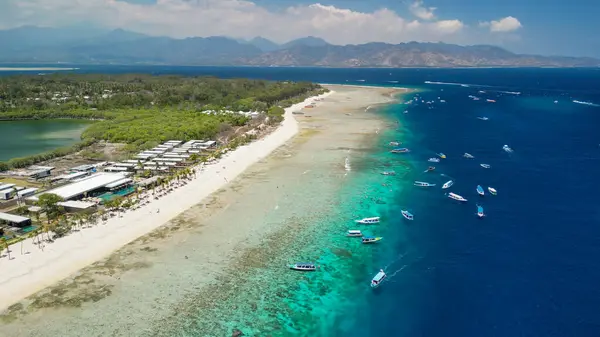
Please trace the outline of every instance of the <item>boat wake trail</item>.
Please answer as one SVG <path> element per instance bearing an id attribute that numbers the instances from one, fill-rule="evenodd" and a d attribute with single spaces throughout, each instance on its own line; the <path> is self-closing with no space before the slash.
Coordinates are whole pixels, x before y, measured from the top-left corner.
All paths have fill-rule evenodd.
<path id="1" fill-rule="evenodd" d="M 402 266 L 402 267 L 395 271 L 387 277 L 387 280 L 388 282 L 391 281 L 394 276 L 401 272 L 407 267 L 408 267 L 408 264 L 406 264 Z"/>
<path id="2" fill-rule="evenodd" d="M 572 102 L 577 104 L 588 105 L 586 106 L 600 107 L 600 105 L 598 104 L 593 103 L 591 102 L 583 101 L 573 100 Z"/>

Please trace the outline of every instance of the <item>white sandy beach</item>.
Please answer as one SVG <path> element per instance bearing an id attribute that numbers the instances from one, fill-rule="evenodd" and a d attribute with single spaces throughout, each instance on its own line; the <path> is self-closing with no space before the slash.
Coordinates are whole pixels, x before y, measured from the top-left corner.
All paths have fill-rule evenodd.
<path id="1" fill-rule="evenodd" d="M 139 209 L 124 213 L 122 217 L 111 218 L 106 223 L 88 228 L 59 239 L 51 244 L 46 244 L 43 251 L 30 240 L 23 241 L 23 250 L 25 254 L 21 255 L 21 242 L 11 246 L 11 260 L 6 257 L 0 259 L 0 311 L 26 297 L 35 293 L 78 271 L 86 266 L 107 256 L 119 248 L 159 227 L 191 207 L 197 204 L 235 178 L 253 164 L 264 158 L 295 135 L 299 129 L 298 124 L 292 113 L 318 98 L 324 97 L 334 93 L 329 92 L 320 96 L 309 98 L 302 102 L 285 109 L 284 121 L 274 132 L 261 139 L 239 148 L 227 154 L 216 163 L 207 166 L 193 179 L 186 185 Z"/>

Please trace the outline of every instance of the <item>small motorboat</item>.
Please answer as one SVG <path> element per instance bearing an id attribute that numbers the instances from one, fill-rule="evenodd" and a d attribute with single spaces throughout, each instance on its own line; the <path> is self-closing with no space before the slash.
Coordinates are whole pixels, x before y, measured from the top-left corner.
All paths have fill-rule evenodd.
<path id="1" fill-rule="evenodd" d="M 382 237 L 363 237 L 362 239 L 362 243 L 365 244 L 369 244 L 376 243 L 382 240 L 384 238 Z"/>
<path id="2" fill-rule="evenodd" d="M 380 173 L 383 175 L 390 176 L 394 176 L 396 174 L 395 171 L 384 171 Z"/>
<path id="3" fill-rule="evenodd" d="M 477 190 L 477 192 L 480 196 L 484 196 L 485 194 L 484 190 L 481 185 L 477 185 L 476 192 Z"/>
<path id="4" fill-rule="evenodd" d="M 484 211 L 482 206 L 478 205 L 477 206 L 477 214 L 479 218 L 483 218 L 485 216 Z"/>
<path id="5" fill-rule="evenodd" d="M 487 164 L 480 164 L 480 166 L 487 169 L 491 168 L 491 165 Z"/>
<path id="6" fill-rule="evenodd" d="M 422 187 L 431 187 L 436 186 L 436 184 L 426 183 L 428 182 L 415 181 L 414 184 L 415 186 Z"/>
<path id="7" fill-rule="evenodd" d="M 411 151 L 407 148 L 397 148 L 390 151 L 392 153 L 406 153 Z"/>
<path id="8" fill-rule="evenodd" d="M 386 275 L 383 269 L 381 269 L 373 278 L 370 285 L 372 289 L 373 288 L 377 288 L 385 279 L 386 277 Z"/>
<path id="9" fill-rule="evenodd" d="M 465 202 L 468 200 L 457 194 L 453 193 L 449 193 L 448 196 L 450 198 L 458 201 Z"/>
<path id="10" fill-rule="evenodd" d="M 440 158 L 445 159 L 446 157 L 447 156 L 443 153 L 439 153 L 437 154 Z"/>
<path id="11" fill-rule="evenodd" d="M 491 103 L 495 103 L 496 101 L 492 99 L 486 99 L 486 101 Z"/>
<path id="12" fill-rule="evenodd" d="M 436 170 L 435 169 L 435 167 L 433 166 L 429 166 L 427 170 L 423 171 L 426 172 L 428 172 Z"/>
<path id="13" fill-rule="evenodd" d="M 490 119 L 487 117 L 477 117 L 478 119 L 486 121 Z"/>
<path id="14" fill-rule="evenodd" d="M 508 153 L 512 153 L 514 151 L 507 145 L 505 145 L 501 148 L 504 148 L 502 149 Z"/>
<path id="15" fill-rule="evenodd" d="M 365 224 L 376 224 L 380 222 L 380 217 L 370 217 L 368 218 L 364 218 L 359 220 L 355 220 L 356 223 Z"/>
<path id="16" fill-rule="evenodd" d="M 432 157 L 434 158 L 429 158 L 428 160 L 429 162 L 433 162 L 437 163 L 441 161 L 440 160 L 439 158 Z"/>
<path id="17" fill-rule="evenodd" d="M 413 220 L 414 217 L 413 214 L 408 211 L 404 210 L 402 210 L 401 213 L 404 217 L 405 218 L 408 220 Z"/>
<path id="18" fill-rule="evenodd" d="M 468 153 L 464 153 L 463 157 L 470 159 L 474 158 L 474 156 Z"/>
<path id="19" fill-rule="evenodd" d="M 300 271 L 314 271 L 318 268 L 312 263 L 296 263 L 289 265 L 289 268 L 293 270 Z"/>
<path id="20" fill-rule="evenodd" d="M 352 237 L 362 237 L 363 235 L 361 231 L 359 230 L 348 230 L 347 235 L 345 236 Z"/>
<path id="21" fill-rule="evenodd" d="M 391 141 L 393 142 L 389 142 L 389 145 L 392 146 L 397 146 L 401 145 L 401 142 Z"/>
<path id="22" fill-rule="evenodd" d="M 447 182 L 443 184 L 442 189 L 446 189 L 450 187 L 454 184 L 453 180 L 451 180 L 447 181 Z"/>
<path id="23" fill-rule="evenodd" d="M 490 194 L 495 195 L 497 195 L 497 190 L 491 187 L 488 187 L 488 192 L 489 190 Z"/>

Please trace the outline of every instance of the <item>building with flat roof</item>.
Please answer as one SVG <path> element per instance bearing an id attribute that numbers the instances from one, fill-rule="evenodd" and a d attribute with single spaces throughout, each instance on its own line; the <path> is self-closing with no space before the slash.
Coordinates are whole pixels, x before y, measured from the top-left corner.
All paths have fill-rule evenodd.
<path id="1" fill-rule="evenodd" d="M 89 172 L 93 171 L 96 167 L 95 165 L 79 165 L 81 166 L 77 166 L 70 169 L 71 171 L 82 172 Z"/>
<path id="2" fill-rule="evenodd" d="M 57 205 L 61 206 L 68 212 L 74 212 L 91 211 L 95 209 L 97 205 L 95 203 L 91 202 L 80 201 L 68 200 L 70 201 L 58 202 Z"/>
<path id="3" fill-rule="evenodd" d="M 43 192 L 46 193 L 56 194 L 65 200 L 71 200 L 85 195 L 90 192 L 103 188 L 107 185 L 122 179 L 125 177 L 123 174 L 102 172 L 103 173 L 97 173 L 73 183 Z M 40 195 L 36 195 L 29 198 L 27 200 L 37 201 Z"/>
<path id="4" fill-rule="evenodd" d="M 8 213 L 0 212 L 0 221 L 4 222 L 12 226 L 21 227 L 25 227 L 31 225 L 31 219 L 26 217 L 16 215 Z"/>
<path id="5" fill-rule="evenodd" d="M 35 193 L 38 189 L 39 188 L 29 188 L 27 189 L 22 190 L 16 193 L 18 198 L 23 198 L 31 195 Z"/>

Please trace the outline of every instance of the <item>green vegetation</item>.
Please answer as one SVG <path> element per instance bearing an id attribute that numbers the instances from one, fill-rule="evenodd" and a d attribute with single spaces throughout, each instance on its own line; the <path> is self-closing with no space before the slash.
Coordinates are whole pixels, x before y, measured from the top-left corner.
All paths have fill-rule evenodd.
<path id="1" fill-rule="evenodd" d="M 327 90 L 316 84 L 305 82 L 277 82 L 243 79 L 219 79 L 211 77 L 156 76 L 135 74 L 121 75 L 69 74 L 56 74 L 43 76 L 22 76 L 0 77 L 0 120 L 67 118 L 94 119 L 101 120 L 91 125 L 82 135 L 82 142 L 46 153 L 23 158 L 15 158 L 5 163 L 0 163 L 0 171 L 12 168 L 18 168 L 78 151 L 100 140 L 128 144 L 126 150 L 133 152 L 152 147 L 168 139 L 215 139 L 218 135 L 247 124 L 250 118 L 236 111 L 264 111 L 272 123 L 280 121 L 285 107 Z"/>

